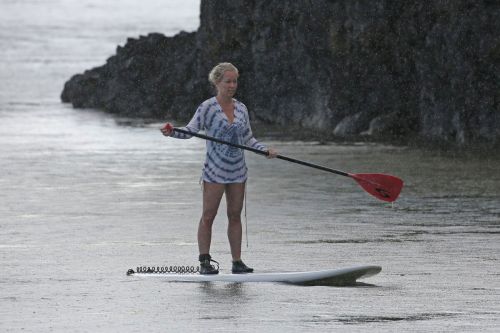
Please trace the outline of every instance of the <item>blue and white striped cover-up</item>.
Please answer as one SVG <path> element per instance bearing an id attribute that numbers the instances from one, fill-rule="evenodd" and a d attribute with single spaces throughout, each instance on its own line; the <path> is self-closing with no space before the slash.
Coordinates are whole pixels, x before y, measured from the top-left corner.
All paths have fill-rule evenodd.
<path id="1" fill-rule="evenodd" d="M 247 108 L 244 104 L 234 99 L 234 120 L 231 124 L 218 103 L 216 97 L 212 97 L 201 104 L 196 111 L 193 117 L 187 125 L 180 128 L 190 132 L 197 133 L 202 130 L 209 136 L 234 143 L 247 146 L 264 151 L 268 151 L 266 147 L 258 142 L 253 136 L 251 129 Z M 207 152 L 202 175 L 202 179 L 207 182 L 214 183 L 241 183 L 246 181 L 247 177 L 247 169 L 244 156 L 244 151 L 241 149 L 218 143 L 207 140 L 206 145 Z M 188 139 L 193 136 L 177 132 L 173 132 L 172 137 L 180 139 Z"/>

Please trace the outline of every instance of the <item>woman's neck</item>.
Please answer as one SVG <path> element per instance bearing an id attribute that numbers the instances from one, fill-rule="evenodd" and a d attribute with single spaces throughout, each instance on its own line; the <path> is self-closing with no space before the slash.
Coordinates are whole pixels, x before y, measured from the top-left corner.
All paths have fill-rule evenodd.
<path id="1" fill-rule="evenodd" d="M 219 104 L 228 105 L 233 103 L 233 101 L 232 97 L 223 96 L 219 95 L 217 95 L 216 98 Z"/>

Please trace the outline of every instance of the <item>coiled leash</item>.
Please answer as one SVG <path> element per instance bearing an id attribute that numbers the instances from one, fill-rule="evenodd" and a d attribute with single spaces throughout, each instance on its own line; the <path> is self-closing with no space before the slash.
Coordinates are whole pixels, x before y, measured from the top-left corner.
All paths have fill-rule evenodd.
<path id="1" fill-rule="evenodd" d="M 136 273 L 147 274 L 192 274 L 200 272 L 200 267 L 198 266 L 142 266 L 138 266 L 135 271 L 133 269 L 129 269 L 126 274 L 131 275 Z"/>

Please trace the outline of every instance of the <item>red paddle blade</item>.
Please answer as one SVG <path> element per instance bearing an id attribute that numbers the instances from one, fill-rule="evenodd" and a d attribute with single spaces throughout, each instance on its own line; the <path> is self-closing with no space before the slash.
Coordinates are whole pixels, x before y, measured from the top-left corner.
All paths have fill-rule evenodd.
<path id="1" fill-rule="evenodd" d="M 380 200 L 384 201 L 391 202 L 395 201 L 399 195 L 402 189 L 403 185 L 403 181 L 399 178 L 391 175 L 381 174 L 349 174 L 349 176 L 355 180 L 365 191 L 374 196 Z"/>

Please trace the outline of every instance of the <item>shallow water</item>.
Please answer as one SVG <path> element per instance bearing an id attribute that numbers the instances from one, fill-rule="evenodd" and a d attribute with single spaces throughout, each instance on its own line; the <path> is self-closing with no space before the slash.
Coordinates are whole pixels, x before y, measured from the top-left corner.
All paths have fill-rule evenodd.
<path id="1" fill-rule="evenodd" d="M 205 144 L 200 139 L 184 140 L 165 139 L 158 131 L 160 124 L 139 125 L 92 110 L 75 110 L 59 102 L 58 95 L 66 78 L 79 71 L 101 63 L 117 44 L 112 37 L 133 35 L 124 16 L 113 15 L 116 28 L 88 28 L 86 48 L 99 50 L 100 54 L 75 49 L 83 40 L 73 34 L 84 21 L 61 19 L 60 6 L 48 6 L 53 10 L 33 28 L 41 37 L 23 42 L 6 37 L 31 35 L 29 25 L 6 34 L 4 24 L 0 42 L 19 47 L 1 50 L 0 74 L 11 82 L 2 81 L 0 114 L 0 255 L 3 265 L 0 275 L 0 330 L 7 332 L 30 331 L 80 332 L 197 331 L 332 331 L 468 331 L 497 332 L 500 323 L 500 159 L 445 156 L 397 147 L 368 144 L 327 144 L 262 140 L 286 155 L 351 172 L 383 172 L 403 177 L 406 186 L 395 205 L 378 202 L 349 179 L 278 160 L 268 160 L 247 152 L 250 173 L 247 208 L 249 246 L 244 248 L 244 260 L 259 271 L 312 270 L 367 264 L 382 265 L 383 271 L 357 287 L 302 287 L 278 284 L 174 283 L 125 276 L 127 269 L 140 265 L 196 265 L 196 225 L 200 212 L 201 191 L 198 182 Z M 223 272 L 230 270 L 230 255 L 225 233 L 224 205 L 214 227 L 213 256 L 220 261 Z M 92 1 L 69 2 L 84 16 L 109 14 L 108 7 Z M 2 2 L 2 12 L 38 9 L 38 2 Z M 157 9 L 147 11 L 152 30 L 164 21 Z M 164 32 L 196 19 L 192 10 L 191 19 L 164 26 Z M 31 48 L 39 52 L 25 54 Z"/>

